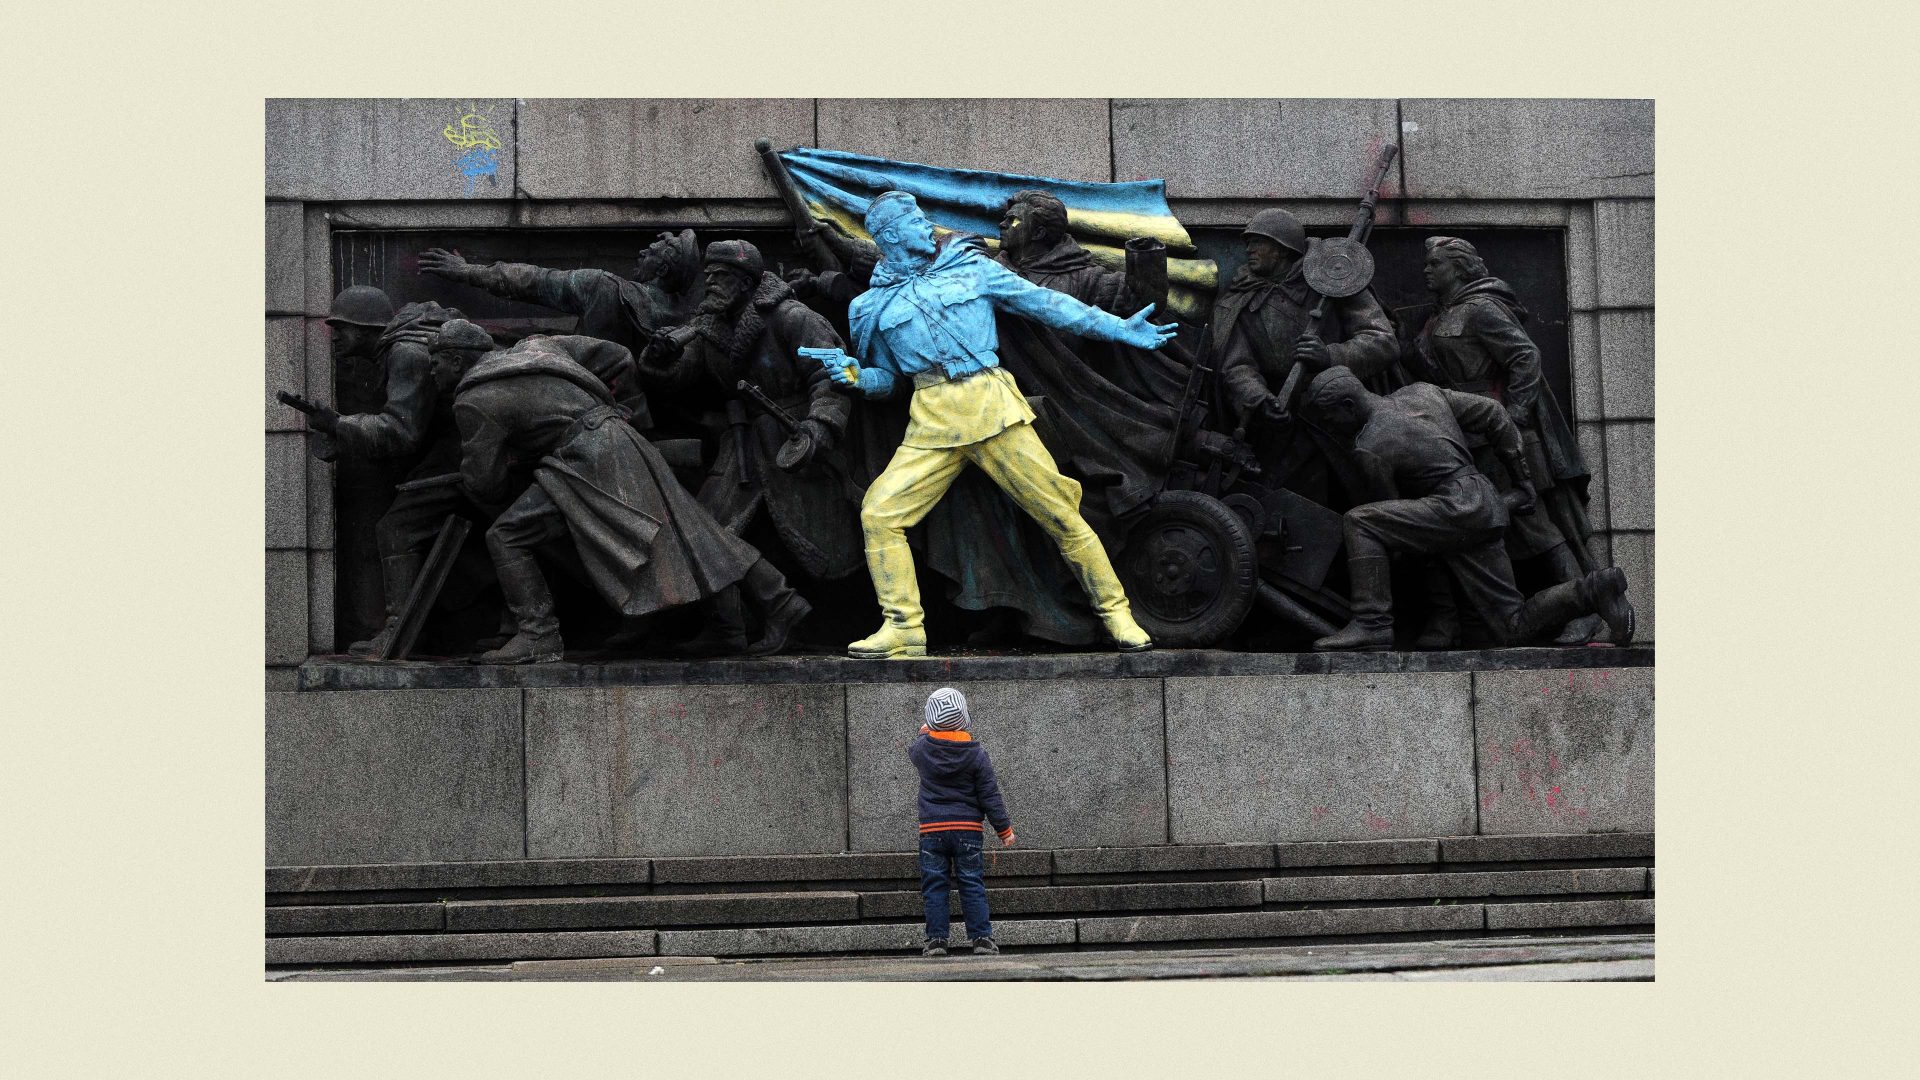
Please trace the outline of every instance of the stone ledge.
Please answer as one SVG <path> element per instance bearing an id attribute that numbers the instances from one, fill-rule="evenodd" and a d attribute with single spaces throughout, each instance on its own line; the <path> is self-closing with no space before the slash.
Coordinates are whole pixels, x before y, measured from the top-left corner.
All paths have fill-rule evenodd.
<path id="1" fill-rule="evenodd" d="M 654 860 L 654 881 L 663 884 L 695 884 L 806 881 L 914 880 L 919 876 L 916 853 L 854 853 L 817 855 L 663 858 Z M 1051 869 L 1049 850 L 991 850 L 986 873 L 990 877 L 1046 876 Z"/>
<path id="2" fill-rule="evenodd" d="M 924 925 L 916 921 L 909 924 L 881 924 L 704 930 L 669 930 L 660 932 L 661 955 L 750 956 L 807 953 L 892 952 L 916 948 L 924 938 Z M 1069 946 L 1075 943 L 1075 921 L 1070 920 L 996 921 L 993 927 L 995 941 L 1002 946 Z M 954 940 L 964 936 L 964 928 L 956 924 L 951 931 Z"/>
<path id="3" fill-rule="evenodd" d="M 298 893 L 400 891 L 404 890 L 587 885 L 643 885 L 651 882 L 651 859 L 606 859 L 524 860 L 473 862 L 268 867 L 264 873 L 267 893 Z"/>
<path id="4" fill-rule="evenodd" d="M 1330 877 L 1265 878 L 1265 901 L 1275 903 L 1347 900 L 1422 899 L 1453 897 L 1520 896 L 1554 894 L 1599 894 L 1637 892 L 1645 887 L 1644 867 L 1546 870 L 1479 873 L 1377 874 Z"/>
<path id="5" fill-rule="evenodd" d="M 1654 667 L 1653 646 L 1628 647 L 1524 648 L 1427 652 L 1335 653 L 1263 653 L 1216 650 L 1158 650 L 1142 654 L 1096 653 L 933 657 L 925 660 L 863 661 L 830 654 L 689 662 L 637 660 L 501 666 L 419 662 L 377 663 L 330 656 L 310 658 L 298 668 L 301 691 L 521 688 L 796 683 L 942 683 L 954 681 L 1298 675 Z"/>
<path id="6" fill-rule="evenodd" d="M 1110 944 L 1190 940 L 1246 940 L 1266 938 L 1473 930 L 1482 929 L 1483 917 L 1481 904 L 1445 906 L 1432 905 L 1288 911 L 1124 917 L 1079 920 L 1079 939 L 1082 944 Z"/>
<path id="7" fill-rule="evenodd" d="M 1275 866 L 1280 868 L 1427 864 L 1440 862 L 1438 841 L 1430 839 L 1396 840 L 1323 841 L 1275 844 Z"/>
<path id="8" fill-rule="evenodd" d="M 1157 909 L 1257 907 L 1262 901 L 1261 883 L 1257 880 L 1235 881 L 1056 886 L 1025 888 L 997 888 L 988 890 L 989 907 L 993 915 L 1046 914 Z M 863 918 L 916 917 L 925 911 L 921 893 L 901 891 L 862 894 L 859 899 L 859 914 Z M 962 911 L 957 893 L 949 899 L 952 912 Z"/>
<path id="9" fill-rule="evenodd" d="M 851 892 L 758 893 L 727 895 L 685 895 L 462 901 L 446 903 L 446 929 L 450 931 L 509 931 L 649 927 L 716 924 L 835 922 L 859 917 L 859 897 Z"/>
<path id="10" fill-rule="evenodd" d="M 1064 875 L 1266 869 L 1274 865 L 1273 846 L 1265 844 L 1223 844 L 1219 845 L 1183 845 L 1060 849 L 1053 852 L 1053 868 L 1056 873 Z"/>
<path id="11" fill-rule="evenodd" d="M 1612 833 L 1605 834 L 1528 835 L 1524 836 L 1464 836 L 1439 839 L 1441 860 L 1448 863 L 1488 863 L 1493 862 L 1652 857 L 1654 853 L 1654 836 L 1650 833 Z"/>
<path id="12" fill-rule="evenodd" d="M 266 941 L 266 963 L 270 965 L 483 960 L 516 959 L 553 959 L 657 955 L 657 933 L 651 929 L 638 931 L 477 934 L 419 934 L 415 935 L 271 938 Z"/>
<path id="13" fill-rule="evenodd" d="M 1650 899 L 1545 903 L 1490 903 L 1485 906 L 1486 929 L 1492 930 L 1649 925 L 1654 924 L 1654 901 Z"/>
<path id="14" fill-rule="evenodd" d="M 385 933 L 409 931 L 439 931 L 447 929 L 444 904 L 436 903 L 405 903 L 401 904 L 296 906 L 266 908 L 266 934 L 271 935 L 293 935 L 339 933 Z"/>

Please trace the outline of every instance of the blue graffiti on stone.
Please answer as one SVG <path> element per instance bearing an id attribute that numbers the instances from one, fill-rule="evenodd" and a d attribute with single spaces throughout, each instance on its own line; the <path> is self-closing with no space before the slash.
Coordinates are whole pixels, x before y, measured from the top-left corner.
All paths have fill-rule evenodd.
<path id="1" fill-rule="evenodd" d="M 443 130 L 444 137 L 464 152 L 456 159 L 456 165 L 465 179 L 465 195 L 473 197 L 478 179 L 484 176 L 497 182 L 497 173 L 502 142 L 491 126 L 490 120 L 476 111 L 469 111 L 455 124 L 449 124 Z"/>

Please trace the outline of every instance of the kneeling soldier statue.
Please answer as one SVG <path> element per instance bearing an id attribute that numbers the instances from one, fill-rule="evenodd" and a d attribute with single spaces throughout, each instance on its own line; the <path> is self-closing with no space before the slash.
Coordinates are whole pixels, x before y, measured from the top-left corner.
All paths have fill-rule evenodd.
<path id="1" fill-rule="evenodd" d="M 1598 613 L 1619 645 L 1631 641 L 1635 615 L 1625 597 L 1626 577 L 1617 567 L 1602 570 L 1524 598 L 1518 590 L 1504 540 L 1510 513 L 1532 514 L 1535 496 L 1518 429 L 1501 404 L 1486 397 L 1416 383 L 1383 397 L 1370 393 L 1350 370 L 1335 365 L 1316 376 L 1308 389 L 1308 402 L 1332 431 L 1351 438 L 1360 472 L 1371 482 L 1377 500 L 1356 506 L 1345 514 L 1345 538 L 1351 582 L 1352 621 L 1343 630 L 1315 642 L 1315 649 L 1390 649 L 1394 642 L 1388 555 L 1403 552 L 1440 556 L 1499 644 L 1524 644 L 1558 632 L 1571 618 Z M 1487 439 L 1515 482 L 1506 497 L 1474 466 L 1468 435 Z"/>
<path id="2" fill-rule="evenodd" d="M 708 598 L 739 582 L 761 618 L 764 633 L 749 652 L 777 652 L 810 607 L 756 550 L 724 529 L 679 485 L 659 451 L 627 421 L 634 410 L 617 402 L 607 383 L 626 381 L 618 375 L 601 378 L 576 361 L 564 343 L 590 342 L 600 350 L 619 350 L 621 375 L 633 370 L 632 357 L 618 344 L 585 338 L 530 338 L 508 351 L 495 350 L 485 331 L 463 319 L 447 323 L 432 345 L 431 371 L 437 384 L 450 394 L 462 441 L 461 484 L 483 506 L 514 500 L 487 531 L 487 545 L 518 633 L 502 647 L 477 658 L 480 663 L 534 663 L 560 660 L 563 648 L 551 592 L 533 554 L 540 546 L 569 539 L 591 585 L 626 618 L 634 618 Z M 532 464 L 531 482 L 516 494 L 517 462 Z"/>

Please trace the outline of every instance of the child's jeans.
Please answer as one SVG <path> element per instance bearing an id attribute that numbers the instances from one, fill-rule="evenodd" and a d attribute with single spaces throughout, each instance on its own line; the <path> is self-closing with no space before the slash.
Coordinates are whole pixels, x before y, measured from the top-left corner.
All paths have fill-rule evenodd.
<path id="1" fill-rule="evenodd" d="M 969 940 L 990 937 L 992 931 L 984 882 L 983 834 L 968 829 L 921 834 L 919 860 L 926 917 L 926 938 L 936 940 L 947 940 L 950 921 L 950 891 L 956 879 Z"/>

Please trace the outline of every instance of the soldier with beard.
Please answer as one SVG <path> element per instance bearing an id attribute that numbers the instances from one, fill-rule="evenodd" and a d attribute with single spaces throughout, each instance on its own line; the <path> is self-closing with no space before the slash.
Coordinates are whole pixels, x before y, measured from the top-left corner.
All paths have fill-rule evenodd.
<path id="1" fill-rule="evenodd" d="M 1505 538 L 1511 559 L 1541 558 L 1555 581 L 1574 581 L 1588 570 L 1585 543 L 1593 531 L 1584 510 L 1589 470 L 1549 386 L 1542 377 L 1540 354 L 1524 327 L 1529 315 L 1506 282 L 1493 276 L 1470 242 L 1438 235 L 1425 240 L 1425 279 L 1438 304 L 1414 342 L 1421 376 L 1445 388 L 1484 396 L 1502 404 L 1521 434 L 1525 456 L 1544 512 L 1512 519 Z M 1442 649 L 1456 643 L 1460 632 L 1457 609 L 1442 578 L 1432 591 L 1433 614 L 1417 646 Z M 1484 438 L 1471 441 L 1476 466 L 1503 492 L 1514 490 L 1515 479 Z M 1592 639 L 1602 628 L 1597 616 L 1572 621 L 1555 643 L 1576 645 Z"/>
<path id="2" fill-rule="evenodd" d="M 1256 429 L 1254 444 L 1269 483 L 1286 487 L 1324 504 L 1331 501 L 1330 479 L 1336 475 L 1350 494 L 1361 486 L 1338 442 L 1277 393 L 1296 361 L 1310 374 L 1337 364 L 1364 378 L 1390 373 L 1399 355 L 1391 322 L 1370 289 L 1329 303 L 1318 325 L 1307 325 L 1317 297 L 1305 280 L 1301 262 L 1310 245 L 1298 220 L 1285 210 L 1271 209 L 1257 213 L 1243 231 L 1247 259 L 1215 306 L 1208 341 L 1221 384 L 1224 407 L 1241 428 Z"/>
<path id="3" fill-rule="evenodd" d="M 534 554 L 545 545 L 567 543 L 589 583 L 626 619 L 639 619 L 658 611 L 706 599 L 738 583 L 760 616 L 764 631 L 749 653 L 777 652 L 811 608 L 754 549 L 722 528 L 676 481 L 663 457 L 629 420 L 646 423 L 617 401 L 607 385 L 633 366 L 631 355 L 615 343 L 580 337 L 531 338 L 506 351 L 494 349 L 485 332 L 463 320 L 449 323 L 434 341 L 431 371 L 440 390 L 452 397 L 461 439 L 460 483 L 470 497 L 485 506 L 511 502 L 487 531 L 486 543 L 518 631 L 503 647 L 476 657 L 476 663 L 533 663 L 559 660 L 564 649 L 550 588 Z M 591 372 L 580 360 L 593 358 L 604 373 Z"/>
<path id="4" fill-rule="evenodd" d="M 658 335 L 641 357 L 642 370 L 667 389 L 704 389 L 733 398 L 738 381 L 751 382 L 798 423 L 790 436 L 775 418 L 731 399 L 727 406 L 731 432 L 719 441 L 719 454 L 697 497 L 701 505 L 733 534 L 744 537 L 763 520 L 806 575 L 824 581 L 844 578 L 862 566 L 857 494 L 844 479 L 856 471 L 845 455 L 854 404 L 819 365 L 800 360 L 796 349 L 845 347 L 825 318 L 796 299 L 790 286 L 768 271 L 757 247 L 743 240 L 710 243 L 705 253 L 705 295 L 693 322 Z M 743 651 L 748 645 L 735 589 L 718 599 L 705 631 L 681 650 L 690 656 Z"/>

